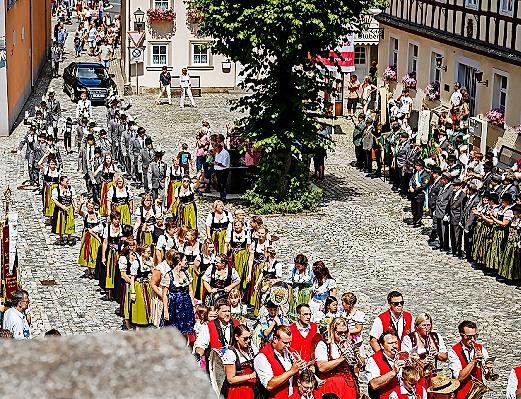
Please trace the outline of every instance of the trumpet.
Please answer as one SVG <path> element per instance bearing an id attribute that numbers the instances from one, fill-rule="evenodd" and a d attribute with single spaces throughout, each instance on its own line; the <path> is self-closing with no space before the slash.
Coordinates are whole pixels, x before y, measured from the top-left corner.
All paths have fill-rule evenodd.
<path id="1" fill-rule="evenodd" d="M 482 369 L 485 380 L 490 381 L 496 381 L 499 377 L 499 375 L 495 372 L 493 364 L 496 358 L 494 357 L 488 357 L 487 362 L 483 363 L 483 354 L 478 348 L 474 347 L 475 349 L 476 355 L 475 355 L 477 359 L 476 362 L 476 366 L 481 368 Z M 488 362 L 492 363 L 492 366 L 487 366 Z"/>

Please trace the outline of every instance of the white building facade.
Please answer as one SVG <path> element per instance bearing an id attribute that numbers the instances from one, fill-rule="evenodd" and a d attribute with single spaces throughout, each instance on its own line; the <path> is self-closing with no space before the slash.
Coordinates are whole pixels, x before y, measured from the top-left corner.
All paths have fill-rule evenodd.
<path id="1" fill-rule="evenodd" d="M 199 25 L 196 18 L 191 17 L 183 0 L 127 0 L 121 17 L 127 19 L 123 25 L 125 45 L 123 58 L 125 74 L 128 82 L 134 87 L 138 84 L 141 89 L 159 88 L 159 74 L 165 64 L 173 77 L 172 87 L 177 86 L 181 69 L 186 67 L 192 79 L 192 87 L 200 87 L 203 92 L 218 91 L 225 91 L 236 87 L 238 76 L 236 65 L 221 55 L 213 54 L 210 49 L 211 38 L 198 36 Z M 140 46 L 141 54 L 136 57 L 135 46 L 126 33 L 126 27 L 144 32 L 144 36 Z M 136 22 L 136 18 L 134 14 L 138 9 L 145 13 L 143 23 Z"/>

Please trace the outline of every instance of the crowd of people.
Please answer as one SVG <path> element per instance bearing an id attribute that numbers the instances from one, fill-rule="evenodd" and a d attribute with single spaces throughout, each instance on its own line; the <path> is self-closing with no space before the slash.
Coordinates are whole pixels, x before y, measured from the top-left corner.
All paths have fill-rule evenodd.
<path id="1" fill-rule="evenodd" d="M 440 114 L 436 121 L 432 123 L 426 140 L 408 124 L 412 108 L 408 90 L 404 89 L 398 100 L 389 104 L 389 124 L 383 125 L 371 112 L 358 114 L 353 134 L 356 158 L 352 164 L 373 178 L 387 177 L 392 189 L 404 198 L 410 199 L 412 219 L 406 222 L 415 228 L 423 227 L 423 216 L 432 217 L 432 223 L 428 241 L 432 248 L 470 262 L 476 268 L 483 269 L 485 274 L 496 276 L 500 281 L 517 286 L 521 285 L 521 238 L 519 234 L 521 211 L 521 198 L 519 194 L 519 180 L 521 176 L 521 160 L 514 164 L 510 170 L 498 169 L 497 149 L 492 149 L 484 154 L 473 148 L 468 141 L 468 93 L 456 82 L 451 98 L 451 109 Z M 375 160 L 377 168 L 373 173 Z"/>
<path id="2" fill-rule="evenodd" d="M 54 27 L 53 39 L 51 54 L 53 77 L 58 77 L 59 65 L 63 60 L 65 43 L 69 34 L 65 25 L 72 24 L 72 13 L 76 11 L 77 27 L 73 33 L 74 55 L 76 59 L 84 52 L 93 57 L 106 68 L 108 69 L 121 43 L 121 24 L 119 15 L 112 20 L 109 13 L 105 12 L 106 3 L 102 0 L 74 0 L 71 4 L 70 0 L 53 0 L 53 15 L 57 16 L 58 20 Z"/>
<path id="3" fill-rule="evenodd" d="M 107 104 L 106 122 L 95 122 L 87 93 L 82 93 L 74 119 L 71 115 L 63 125 L 65 153 L 78 152 L 78 168 L 85 180 L 85 194 L 81 194 L 71 185 L 56 141 L 60 106 L 51 90 L 36 112 L 18 150 L 25 148 L 30 182 L 42 197 L 42 212 L 59 246 L 69 245 L 78 249 L 78 265 L 84 268 L 83 278 L 96 280 L 104 300 L 117 304 L 116 312 L 123 318 L 123 329 L 156 328 L 176 328 L 184 337 L 200 367 L 209 372 L 220 362 L 226 374 L 219 391 L 227 399 L 275 398 L 316 399 L 360 398 L 360 379 L 366 378 L 371 399 L 446 398 L 463 399 L 495 377 L 494 358 L 478 340 L 478 326 L 468 319 L 457 325 L 458 342 L 448 348 L 427 312 L 414 316 L 405 310 L 403 294 L 392 290 L 387 297 L 387 309 L 375 318 L 369 331 L 369 341 L 363 341 L 366 318 L 353 292 L 340 293 L 325 260 L 311 260 L 300 252 L 288 268 L 277 259 L 277 239 L 260 217 L 226 205 L 226 179 L 230 162 L 226 135 L 213 133 L 207 120 L 197 134 L 194 158 L 186 143 L 170 161 L 163 161 L 164 150 L 127 112 L 129 107 L 116 97 Z M 380 151 L 376 164 L 387 165 L 394 189 L 411 200 L 412 226 L 420 227 L 426 210 L 434 221 L 429 241 L 436 248 L 473 261 L 479 267 L 515 283 L 520 278 L 517 227 L 521 209 L 517 202 L 517 167 L 502 176 L 496 170 L 494 153 L 482 155 L 468 150 L 464 130 L 454 128 L 449 134 L 447 122 L 433 127 L 433 154 L 426 153 L 407 124 L 408 114 L 394 115 L 388 132 L 372 118 L 359 114 L 354 136 L 357 158 L 354 165 L 371 172 L 374 152 Z M 18 291 L 4 317 L 2 334 L 19 339 L 31 339 L 28 292 Z M 213 172 L 217 177 L 221 199 L 214 201 L 209 211 L 201 221 L 196 195 L 210 186 Z M 521 392 L 521 367 L 511 370 L 506 397 L 513 399 Z M 83 226 L 79 246 L 76 241 L 76 218 L 80 218 Z M 450 376 L 438 371 L 444 362 L 450 371 Z"/>

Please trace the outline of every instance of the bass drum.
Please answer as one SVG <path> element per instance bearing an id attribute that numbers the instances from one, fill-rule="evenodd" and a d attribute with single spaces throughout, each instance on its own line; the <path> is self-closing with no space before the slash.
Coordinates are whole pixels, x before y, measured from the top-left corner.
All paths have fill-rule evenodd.
<path id="1" fill-rule="evenodd" d="M 218 398 L 221 398 L 221 390 L 226 376 L 223 364 L 222 359 L 223 350 L 212 349 L 208 358 L 208 366 L 209 376 L 212 387 Z"/>

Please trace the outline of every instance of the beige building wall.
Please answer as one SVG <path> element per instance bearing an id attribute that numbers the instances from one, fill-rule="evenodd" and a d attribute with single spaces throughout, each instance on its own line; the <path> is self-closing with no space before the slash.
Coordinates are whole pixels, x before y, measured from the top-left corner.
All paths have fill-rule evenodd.
<path id="1" fill-rule="evenodd" d="M 188 23 L 186 17 L 186 6 L 183 1 L 175 0 L 166 0 L 169 6 L 174 8 L 176 15 L 174 22 L 162 22 L 149 21 L 145 15 L 146 34 L 144 44 L 144 62 L 137 64 L 137 71 L 140 87 L 153 88 L 159 88 L 159 75 L 163 64 L 154 64 L 154 46 L 166 46 L 166 63 L 172 76 L 179 76 L 183 67 L 187 67 L 195 84 L 195 77 L 200 77 L 200 86 L 208 91 L 234 88 L 236 84 L 236 66 L 232 62 L 229 69 L 223 68 L 223 62 L 228 61 L 224 57 L 210 53 L 208 65 L 195 65 L 193 58 L 194 45 L 210 42 L 210 38 L 197 36 L 197 25 Z M 134 12 L 139 8 L 146 13 L 148 9 L 154 8 L 155 0 L 128 0 L 127 20 L 130 12 L 130 29 L 134 28 Z M 128 60 L 124 68 L 127 72 L 130 67 L 130 82 L 134 87 L 136 84 L 136 65 L 129 66 Z M 172 86 L 178 86 L 178 80 L 172 82 Z M 126 45 L 128 45 L 128 39 L 125 34 Z"/>
<path id="2" fill-rule="evenodd" d="M 498 89 L 495 75 L 502 75 L 507 77 L 508 86 L 506 97 L 506 124 L 510 126 L 517 126 L 521 124 L 521 110 L 519 106 L 518 98 L 521 92 L 521 68 L 492 58 L 482 56 L 475 53 L 451 46 L 397 29 L 379 22 L 385 30 L 385 37 L 379 43 L 379 77 L 390 63 L 390 42 L 392 38 L 398 39 L 399 47 L 398 52 L 397 83 L 390 83 L 390 89 L 396 99 L 402 89 L 401 79 L 409 70 L 409 43 L 417 45 L 419 51 L 417 59 L 417 86 L 416 91 L 410 90 L 416 110 L 425 107 L 431 109 L 443 104 L 447 105 L 453 89 L 453 83 L 458 80 L 458 64 L 463 63 L 483 72 L 483 81 L 488 80 L 488 86 L 476 82 L 476 104 L 475 115 L 484 114 L 493 108 L 493 101 Z M 441 96 L 440 101 L 426 101 L 424 90 L 431 80 L 431 71 L 435 62 L 432 52 L 443 55 L 443 65 L 447 67 L 447 71 L 440 70 Z M 445 85 L 450 86 L 447 92 Z"/>

